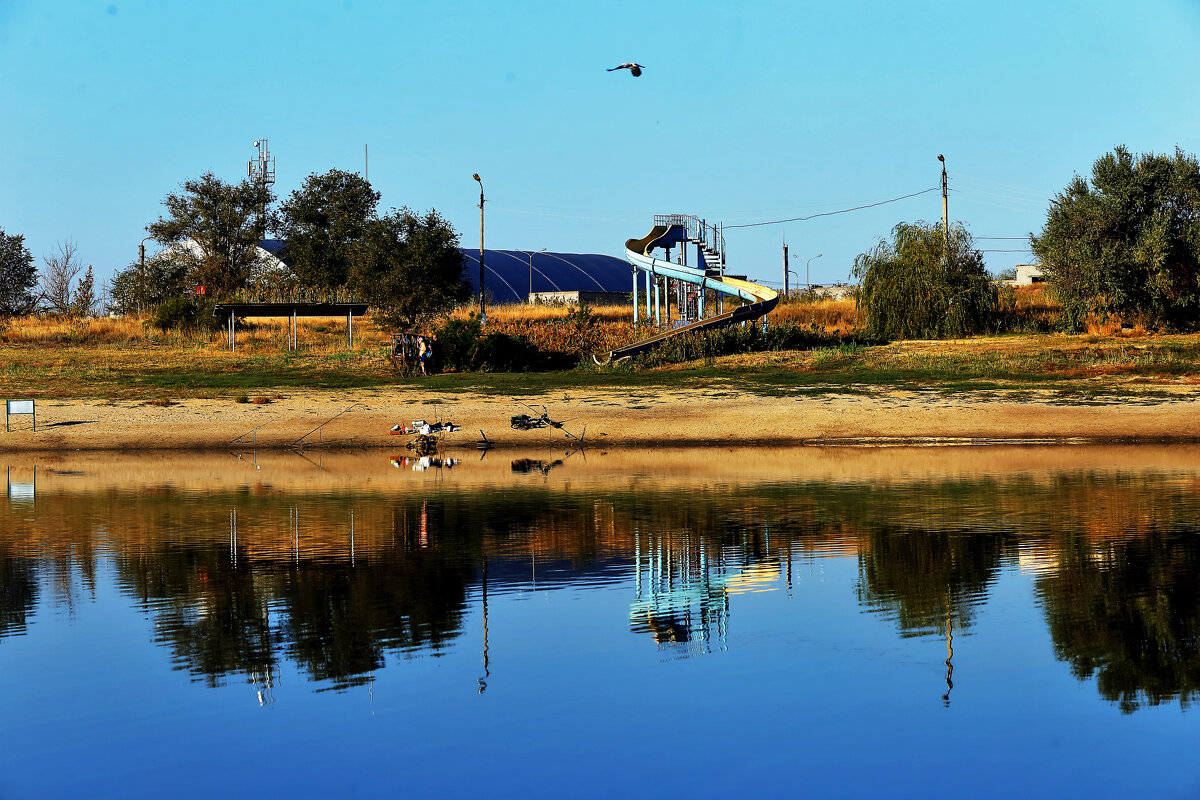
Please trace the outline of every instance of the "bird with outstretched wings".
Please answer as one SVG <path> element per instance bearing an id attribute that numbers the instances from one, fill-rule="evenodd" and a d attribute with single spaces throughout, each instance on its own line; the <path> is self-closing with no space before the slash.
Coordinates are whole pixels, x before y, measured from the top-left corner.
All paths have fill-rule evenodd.
<path id="1" fill-rule="evenodd" d="M 629 69 L 634 78 L 640 76 L 644 67 L 636 62 L 626 62 L 605 71 L 614 71 L 622 69 Z"/>

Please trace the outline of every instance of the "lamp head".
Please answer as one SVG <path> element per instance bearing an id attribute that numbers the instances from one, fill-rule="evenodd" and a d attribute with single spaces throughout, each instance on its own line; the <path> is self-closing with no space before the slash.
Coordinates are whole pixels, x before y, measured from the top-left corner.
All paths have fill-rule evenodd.
<path id="1" fill-rule="evenodd" d="M 939 154 L 937 157 L 938 161 L 944 163 L 945 160 L 943 155 Z"/>
<path id="2" fill-rule="evenodd" d="M 258 147 L 260 143 L 258 140 L 257 140 L 253 142 L 253 146 L 256 147 Z"/>
<path id="3" fill-rule="evenodd" d="M 480 177 L 478 173 L 474 173 L 473 175 L 473 179 L 481 183 L 481 181 Z"/>

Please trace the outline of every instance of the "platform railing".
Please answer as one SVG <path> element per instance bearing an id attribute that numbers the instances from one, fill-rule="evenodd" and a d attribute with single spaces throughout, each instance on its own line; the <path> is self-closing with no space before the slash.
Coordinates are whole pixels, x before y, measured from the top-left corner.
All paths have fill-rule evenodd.
<path id="1" fill-rule="evenodd" d="M 725 242 L 723 232 L 718 226 L 710 224 L 694 215 L 673 214 L 669 215 L 654 215 L 654 226 L 676 226 L 684 228 L 688 239 L 704 246 L 717 253 L 720 261 L 724 266 Z"/>

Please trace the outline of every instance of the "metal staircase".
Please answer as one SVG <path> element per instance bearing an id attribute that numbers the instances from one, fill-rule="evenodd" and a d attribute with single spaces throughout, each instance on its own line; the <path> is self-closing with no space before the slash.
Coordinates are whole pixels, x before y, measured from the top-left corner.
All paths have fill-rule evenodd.
<path id="1" fill-rule="evenodd" d="M 633 267 L 635 323 L 638 315 L 638 280 L 644 278 L 648 314 L 652 281 L 656 319 L 662 320 L 662 302 L 665 292 L 660 295 L 660 278 L 670 278 L 697 286 L 698 292 L 698 319 L 613 350 L 604 359 L 593 357 L 598 364 L 604 364 L 646 352 L 668 338 L 688 333 L 713 329 L 759 318 L 771 311 L 778 302 L 778 293 L 773 289 L 726 275 L 724 235 L 720 228 L 692 215 L 655 215 L 653 227 L 647 236 L 626 241 L 626 258 Z M 730 311 L 705 317 L 703 299 L 707 290 L 746 302 Z M 670 250 L 675 246 L 696 248 L 701 263 L 694 267 L 669 261 Z M 651 252 L 657 248 L 665 248 L 668 258 L 657 259 Z"/>

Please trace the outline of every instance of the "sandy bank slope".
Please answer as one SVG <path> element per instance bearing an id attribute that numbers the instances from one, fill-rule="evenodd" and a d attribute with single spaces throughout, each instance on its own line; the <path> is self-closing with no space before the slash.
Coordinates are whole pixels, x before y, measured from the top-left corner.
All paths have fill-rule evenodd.
<path id="1" fill-rule="evenodd" d="M 763 397 L 741 393 L 594 391 L 585 395 L 527 398 L 528 402 L 545 403 L 553 419 L 568 420 L 565 429 L 599 446 L 769 442 L 782 444 L 830 440 L 978 439 L 1136 441 L 1200 441 L 1200 402 L 1190 395 L 1157 403 L 1124 402 L 1101 405 L 1063 405 L 1034 400 L 1008 401 L 969 396 L 943 397 L 930 393 L 893 393 L 885 396 Z M 301 446 L 397 448 L 400 442 L 387 431 L 396 422 L 440 416 L 464 427 L 451 442 L 471 447 L 482 429 L 498 445 L 535 445 L 566 438 L 561 430 L 513 431 L 509 417 L 527 411 L 512 398 L 478 395 L 446 395 L 410 391 L 396 392 L 301 392 L 261 406 L 222 400 L 186 400 L 164 407 L 126 401 L 43 402 L 38 405 L 38 431 L 32 431 L 29 416 L 13 417 L 14 432 L 0 432 L 0 451 L 210 449 L 252 443 L 259 448 Z"/>

